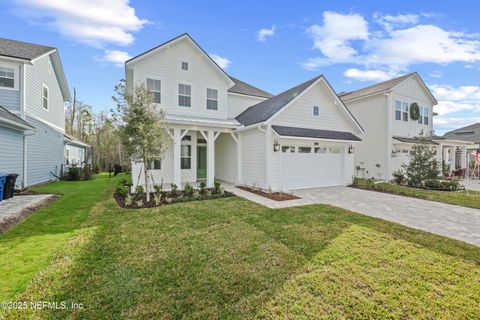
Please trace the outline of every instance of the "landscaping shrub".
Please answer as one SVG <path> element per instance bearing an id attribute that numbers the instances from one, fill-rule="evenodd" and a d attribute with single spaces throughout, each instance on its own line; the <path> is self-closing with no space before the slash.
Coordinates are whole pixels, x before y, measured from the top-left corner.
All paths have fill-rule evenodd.
<path id="1" fill-rule="evenodd" d="M 139 185 L 137 185 L 135 189 L 135 193 L 138 194 L 142 194 L 144 193 L 144 189 L 143 186 Z"/>
<path id="2" fill-rule="evenodd" d="M 155 184 L 154 187 L 155 193 L 159 193 L 162 192 L 163 188 L 163 184 Z"/>
<path id="3" fill-rule="evenodd" d="M 204 194 L 206 186 L 206 183 L 203 181 L 201 181 L 200 184 L 200 190 L 201 194 Z"/>
<path id="4" fill-rule="evenodd" d="M 176 196 L 178 188 L 178 186 L 176 184 L 172 183 L 171 186 L 171 192 L 172 196 Z"/>
<path id="5" fill-rule="evenodd" d="M 221 185 L 221 183 L 217 181 L 215 181 L 214 184 L 214 188 L 213 192 L 216 193 L 220 193 Z"/>
<path id="6" fill-rule="evenodd" d="M 82 180 L 92 180 L 94 176 L 94 173 L 90 165 L 85 164 L 82 170 L 81 169 L 81 174 Z"/>
<path id="7" fill-rule="evenodd" d="M 118 184 L 116 187 L 115 192 L 118 193 L 124 197 L 129 193 L 129 188 L 126 186 L 122 184 Z"/>
<path id="8" fill-rule="evenodd" d="M 184 188 L 184 192 L 186 196 L 190 196 L 193 192 L 193 188 L 191 184 L 187 183 Z"/>
<path id="9" fill-rule="evenodd" d="M 406 175 L 408 185 L 414 187 L 422 187 L 425 181 L 437 179 L 439 175 L 439 171 L 437 167 L 437 162 L 435 158 L 435 154 L 430 143 L 431 139 L 431 135 L 421 135 L 415 138 L 420 141 L 412 147 L 410 154 L 410 161 L 407 165 L 403 165 Z"/>
<path id="10" fill-rule="evenodd" d="M 81 168 L 80 168 L 76 166 L 70 166 L 68 169 L 66 177 L 66 180 L 73 181 L 80 181 L 81 179 Z"/>
<path id="11" fill-rule="evenodd" d="M 460 183 L 456 180 L 439 180 L 433 179 L 435 180 L 429 180 L 425 181 L 425 188 L 434 190 L 455 191 L 459 190 L 460 188 Z"/>
<path id="12" fill-rule="evenodd" d="M 405 175 L 402 170 L 397 170 L 399 171 L 394 171 L 392 174 L 394 178 L 395 183 L 399 185 L 401 185 L 405 183 L 406 179 Z"/>

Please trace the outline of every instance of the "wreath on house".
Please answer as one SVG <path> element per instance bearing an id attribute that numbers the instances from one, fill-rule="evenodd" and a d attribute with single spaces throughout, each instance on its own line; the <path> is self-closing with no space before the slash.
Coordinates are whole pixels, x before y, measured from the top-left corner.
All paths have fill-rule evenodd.
<path id="1" fill-rule="evenodd" d="M 410 105 L 410 118 L 415 121 L 419 119 L 420 117 L 420 110 L 419 105 L 415 102 Z"/>

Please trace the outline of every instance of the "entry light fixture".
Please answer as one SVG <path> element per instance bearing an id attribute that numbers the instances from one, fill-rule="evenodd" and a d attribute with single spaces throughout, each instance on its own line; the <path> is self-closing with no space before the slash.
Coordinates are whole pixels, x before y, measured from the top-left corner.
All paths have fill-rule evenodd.
<path id="1" fill-rule="evenodd" d="M 351 154 L 355 153 L 354 152 L 354 148 L 351 144 L 348 149 L 348 153 Z"/>
<path id="2" fill-rule="evenodd" d="M 273 148 L 274 152 L 278 152 L 280 149 L 280 145 L 278 141 L 276 139 L 274 142 Z"/>

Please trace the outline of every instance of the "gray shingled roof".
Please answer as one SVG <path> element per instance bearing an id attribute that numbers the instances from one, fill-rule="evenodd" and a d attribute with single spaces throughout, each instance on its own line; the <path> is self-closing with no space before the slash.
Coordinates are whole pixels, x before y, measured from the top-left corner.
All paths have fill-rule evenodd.
<path id="1" fill-rule="evenodd" d="M 56 48 L 45 46 L 24 42 L 4 38 L 0 38 L 0 56 L 12 57 L 27 60 L 32 60 L 46 53 L 55 49 Z"/>
<path id="2" fill-rule="evenodd" d="M 394 139 L 401 142 L 414 144 L 423 143 L 424 143 L 424 141 L 419 139 L 413 138 L 402 137 L 394 136 L 393 139 Z M 433 141 L 428 141 L 428 144 L 437 145 L 439 144 Z"/>
<path id="3" fill-rule="evenodd" d="M 281 126 L 273 125 L 272 128 L 281 136 L 301 137 L 308 138 L 328 139 L 335 140 L 361 141 L 362 140 L 350 132 L 346 132 L 329 130 L 314 129 L 293 127 Z"/>
<path id="4" fill-rule="evenodd" d="M 477 123 L 464 127 L 445 133 L 443 137 L 449 139 L 456 140 L 469 141 L 475 143 L 479 143 L 480 145 L 480 123 Z"/>
<path id="5" fill-rule="evenodd" d="M 33 129 L 34 127 L 32 126 L 27 122 L 21 118 L 12 113 L 6 109 L 0 106 L 0 121 L 3 119 L 5 119 L 9 121 L 17 124 L 23 127 L 29 127 Z"/>
<path id="6" fill-rule="evenodd" d="M 268 120 L 272 116 L 279 111 L 305 90 L 309 87 L 323 75 L 321 75 L 314 78 L 288 90 L 273 97 L 250 107 L 236 117 L 236 120 L 240 122 L 242 125 L 246 126 Z"/>
<path id="7" fill-rule="evenodd" d="M 240 80 L 230 76 L 231 80 L 235 83 L 234 86 L 227 90 L 230 92 L 248 95 L 266 98 L 270 98 L 274 96 L 273 95 L 265 91 Z"/>
<path id="8" fill-rule="evenodd" d="M 403 81 L 415 74 L 416 73 L 410 73 L 405 75 L 379 83 L 370 86 L 354 91 L 346 93 L 338 93 L 339 96 L 342 101 L 346 101 L 354 99 L 360 97 L 377 93 L 392 89 L 394 87 Z"/>

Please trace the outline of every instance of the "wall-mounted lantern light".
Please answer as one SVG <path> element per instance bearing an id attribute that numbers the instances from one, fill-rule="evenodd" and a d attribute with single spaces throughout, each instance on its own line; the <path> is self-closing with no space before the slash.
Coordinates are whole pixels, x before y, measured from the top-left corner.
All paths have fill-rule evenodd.
<path id="1" fill-rule="evenodd" d="M 351 144 L 348 149 L 348 153 L 351 154 L 355 153 L 354 152 L 354 148 Z"/>
<path id="2" fill-rule="evenodd" d="M 280 145 L 278 141 L 276 139 L 274 142 L 273 148 L 274 152 L 278 152 L 280 149 Z"/>

